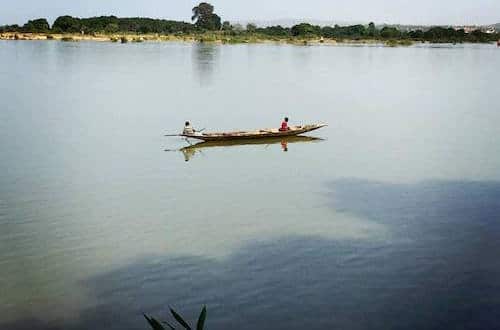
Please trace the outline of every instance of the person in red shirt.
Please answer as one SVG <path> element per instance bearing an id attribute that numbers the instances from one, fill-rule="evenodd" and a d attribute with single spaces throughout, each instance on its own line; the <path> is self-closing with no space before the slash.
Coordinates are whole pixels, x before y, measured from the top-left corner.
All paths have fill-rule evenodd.
<path id="1" fill-rule="evenodd" d="M 279 131 L 286 131 L 290 130 L 290 127 L 288 125 L 288 121 L 289 121 L 288 117 L 285 117 L 283 122 L 281 124 L 281 129 L 280 127 Z"/>

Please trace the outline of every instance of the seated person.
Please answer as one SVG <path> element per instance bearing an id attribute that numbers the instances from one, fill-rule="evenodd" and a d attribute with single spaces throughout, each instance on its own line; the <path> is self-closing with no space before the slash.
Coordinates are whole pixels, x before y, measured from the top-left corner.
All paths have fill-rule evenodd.
<path id="1" fill-rule="evenodd" d="M 289 121 L 288 117 L 285 117 L 283 123 L 282 121 L 281 126 L 279 130 L 280 131 L 286 131 L 290 130 L 290 127 L 288 125 L 288 121 Z"/>
<path id="2" fill-rule="evenodd" d="M 189 121 L 186 121 L 185 124 L 183 131 L 183 134 L 186 135 L 191 135 L 195 134 L 195 130 L 194 129 L 191 125 Z"/>

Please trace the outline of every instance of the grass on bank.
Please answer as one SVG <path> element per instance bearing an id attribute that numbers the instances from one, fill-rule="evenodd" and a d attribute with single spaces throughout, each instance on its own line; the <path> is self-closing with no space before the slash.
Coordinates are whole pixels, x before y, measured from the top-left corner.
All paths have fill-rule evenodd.
<path id="1" fill-rule="evenodd" d="M 11 40 L 59 40 L 67 42 L 70 41 L 102 41 L 127 43 L 129 42 L 138 43 L 146 41 L 155 42 L 175 41 L 184 42 L 216 43 L 227 44 L 268 43 L 280 43 L 298 45 L 333 44 L 341 43 L 354 44 L 377 44 L 384 45 L 388 47 L 410 46 L 416 43 L 424 42 L 435 43 L 448 43 L 453 44 L 467 42 L 462 40 L 449 40 L 445 39 L 431 40 L 404 38 L 397 38 L 385 39 L 380 37 L 376 38 L 349 38 L 341 37 L 333 38 L 319 37 L 315 35 L 297 36 L 285 35 L 273 36 L 255 32 L 230 33 L 221 31 L 215 32 L 185 33 L 161 34 L 113 33 L 68 34 L 48 33 L 4 33 L 0 34 L 0 39 Z"/>
<path id="2" fill-rule="evenodd" d="M 169 328 L 167 329 L 175 330 L 176 328 L 170 323 L 166 321 L 158 321 L 156 318 L 143 314 L 146 320 L 153 330 L 166 330 L 165 325 Z M 179 314 L 174 310 L 170 307 L 170 312 L 176 321 L 183 329 L 187 330 L 191 330 L 192 328 L 186 320 Z M 196 330 L 202 330 L 204 329 L 207 313 L 206 305 L 204 306 L 198 318 L 196 326 Z"/>

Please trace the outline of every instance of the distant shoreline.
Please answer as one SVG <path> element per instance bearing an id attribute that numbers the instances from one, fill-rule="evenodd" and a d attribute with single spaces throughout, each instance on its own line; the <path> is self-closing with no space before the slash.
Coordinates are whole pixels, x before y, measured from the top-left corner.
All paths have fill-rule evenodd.
<path id="1" fill-rule="evenodd" d="M 208 33 L 206 34 L 187 34 L 182 36 L 171 34 L 133 34 L 135 33 L 107 34 L 49 33 L 33 33 L 5 32 L 0 34 L 0 40 L 22 41 L 26 40 L 76 42 L 84 41 L 105 42 L 126 43 L 155 42 L 190 42 L 224 44 L 247 44 L 270 43 L 282 44 L 303 45 L 326 44 L 330 45 L 341 44 L 374 44 L 391 47 L 402 46 L 409 46 L 422 43 L 431 43 L 427 41 L 391 39 L 369 39 L 329 38 L 307 37 L 268 37 L 260 35 L 249 35 L 245 37 L 231 37 L 221 34 Z M 493 42 L 483 42 L 486 44 Z M 462 42 L 467 43 L 471 44 L 471 42 Z"/>
<path id="2" fill-rule="evenodd" d="M 127 17 L 105 16 L 81 18 L 66 15 L 58 17 L 52 25 L 44 18 L 30 20 L 22 26 L 16 25 L 8 25 L 0 26 L 0 39 L 15 40 L 42 40 L 46 39 L 68 41 L 110 41 L 115 42 L 172 41 L 226 43 L 230 44 L 253 43 L 276 43 L 301 44 L 305 45 L 319 43 L 333 44 L 337 43 L 358 44 L 379 44 L 393 47 L 410 45 L 423 42 L 448 44 L 467 43 L 482 43 L 497 42 L 500 38 L 500 34 L 494 26 L 487 30 L 471 27 L 456 28 L 436 26 L 425 29 L 402 30 L 395 26 L 378 26 L 371 22 L 367 25 L 360 24 L 347 26 L 321 26 L 308 23 L 300 23 L 291 27 L 275 26 L 260 27 L 250 23 L 245 27 L 223 20 L 215 13 L 213 5 L 203 2 L 192 9 L 194 23 L 142 17 Z"/>

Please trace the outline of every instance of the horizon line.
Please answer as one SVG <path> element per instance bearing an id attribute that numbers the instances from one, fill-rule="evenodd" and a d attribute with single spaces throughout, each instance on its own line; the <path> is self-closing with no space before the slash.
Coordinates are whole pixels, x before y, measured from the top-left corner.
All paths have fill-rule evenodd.
<path id="1" fill-rule="evenodd" d="M 259 22 L 266 22 L 293 21 L 296 23 L 307 23 L 314 24 L 315 21 L 321 24 L 329 22 L 330 26 L 337 25 L 358 25 L 356 24 L 366 25 L 372 22 L 376 25 L 401 26 L 420 26 L 424 27 L 445 26 L 476 26 L 480 27 L 493 26 L 500 24 L 500 18 L 497 22 L 485 24 L 477 23 L 438 23 L 434 24 L 426 23 L 394 23 L 382 22 L 375 20 L 368 20 L 364 21 L 356 20 L 351 21 L 347 20 L 316 18 L 282 18 L 284 17 L 271 19 L 259 18 L 241 18 L 225 19 L 221 17 L 222 21 L 228 21 L 233 24 L 244 23 L 253 23 L 258 25 Z M 0 23 L 0 26 L 11 25 L 17 25 L 21 26 L 25 24 L 30 20 L 34 20 L 43 18 L 52 23 L 59 17 L 65 16 L 69 16 L 82 19 L 96 17 L 106 17 L 113 16 L 119 18 L 146 18 L 191 23 L 193 22 L 191 20 L 177 19 L 165 17 L 153 16 L 128 15 L 124 16 L 118 16 L 114 14 L 103 14 L 92 16 L 86 16 L 63 14 L 64 15 L 53 16 L 56 18 L 42 17 L 35 17 L 27 19 L 25 22 L 19 23 Z"/>

